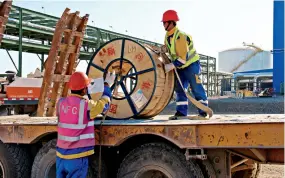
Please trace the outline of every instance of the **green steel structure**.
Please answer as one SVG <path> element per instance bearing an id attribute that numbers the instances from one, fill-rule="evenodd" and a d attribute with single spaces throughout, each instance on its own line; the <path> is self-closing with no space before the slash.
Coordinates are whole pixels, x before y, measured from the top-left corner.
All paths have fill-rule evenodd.
<path id="1" fill-rule="evenodd" d="M 5 32 L 1 47 L 7 50 L 19 51 L 18 64 L 18 76 L 22 76 L 22 52 L 25 52 L 39 54 L 42 56 L 40 58 L 42 62 L 44 61 L 43 56 L 49 52 L 50 46 L 53 36 L 56 24 L 59 18 L 20 7 L 16 6 L 12 6 Z M 87 26 L 79 59 L 84 60 L 89 60 L 91 56 L 100 45 L 112 39 L 120 37 L 125 37 L 133 39 L 139 42 L 145 43 L 158 46 L 161 44 L 156 43 L 146 40 L 125 35 L 91 26 Z"/>
<path id="2" fill-rule="evenodd" d="M 42 63 L 44 62 L 44 55 L 48 55 L 56 24 L 59 19 L 58 17 L 53 16 L 16 6 L 12 6 L 2 43 L 1 48 L 6 50 L 17 71 L 17 76 L 22 76 L 22 53 L 24 52 L 37 54 Z M 109 40 L 122 37 L 129 38 L 141 43 L 144 43 L 156 46 L 161 46 L 162 44 L 157 43 L 143 39 L 130 36 L 88 25 L 85 34 L 80 54 L 80 60 L 89 60 L 98 47 Z M 217 93 L 216 86 L 217 88 L 216 63 L 216 59 L 212 57 L 200 54 L 203 71 L 202 74 L 203 83 L 209 96 L 215 95 Z M 9 52 L 10 51 L 18 51 L 18 68 L 16 65 Z"/>

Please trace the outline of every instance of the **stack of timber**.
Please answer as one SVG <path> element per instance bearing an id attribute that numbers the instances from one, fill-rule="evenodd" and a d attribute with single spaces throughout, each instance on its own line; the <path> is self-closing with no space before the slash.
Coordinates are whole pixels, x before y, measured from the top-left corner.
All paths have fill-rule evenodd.
<path id="1" fill-rule="evenodd" d="M 105 78 L 106 73 L 115 71 L 116 75 L 115 83 L 111 88 L 113 95 L 109 111 L 107 113 L 107 119 L 118 119 L 141 118 L 149 118 L 158 115 L 168 104 L 173 94 L 175 80 L 173 71 L 166 74 L 163 63 L 170 63 L 168 59 L 163 58 L 155 51 L 155 47 L 147 45 L 141 44 L 133 40 L 126 38 L 117 38 L 106 43 L 97 50 L 90 61 L 87 70 L 87 75 L 91 78 L 97 80 Z M 98 95 L 95 96 L 91 94 L 89 98 L 98 100 Z"/>
<path id="2" fill-rule="evenodd" d="M 5 1 L 1 3 L 0 10 L 0 45 L 1 47 L 1 42 L 3 38 L 3 35 L 5 31 L 7 22 L 8 20 L 9 14 L 11 10 L 12 4 L 12 0 L 8 0 L 10 1 Z"/>
<path id="3" fill-rule="evenodd" d="M 75 71 L 77 65 L 81 47 L 89 16 L 87 13 L 83 18 L 79 17 L 79 12 L 77 11 L 74 13 L 69 13 L 70 9 L 66 8 L 64 12 L 58 22 L 56 27 L 48 57 L 44 64 L 45 70 L 41 90 L 37 112 L 37 116 L 43 117 L 44 116 L 55 116 L 56 112 L 56 103 L 59 98 L 67 96 L 69 91 L 68 86 L 69 78 Z"/>

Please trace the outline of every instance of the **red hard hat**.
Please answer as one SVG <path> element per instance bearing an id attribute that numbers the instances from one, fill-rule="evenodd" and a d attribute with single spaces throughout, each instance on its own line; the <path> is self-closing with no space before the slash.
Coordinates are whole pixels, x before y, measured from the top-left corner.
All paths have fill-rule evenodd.
<path id="1" fill-rule="evenodd" d="M 69 88 L 72 90 L 80 90 L 86 88 L 90 83 L 90 81 L 88 77 L 85 73 L 81 72 L 76 72 L 72 74 L 69 81 Z"/>
<path id="2" fill-rule="evenodd" d="M 162 22 L 171 21 L 176 21 L 174 22 L 179 21 L 179 19 L 176 11 L 174 10 L 169 10 L 165 11 L 163 15 Z"/>

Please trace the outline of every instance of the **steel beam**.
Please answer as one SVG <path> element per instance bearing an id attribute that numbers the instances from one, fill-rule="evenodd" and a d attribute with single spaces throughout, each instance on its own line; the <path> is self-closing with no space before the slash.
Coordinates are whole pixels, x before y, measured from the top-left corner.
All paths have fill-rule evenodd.
<path id="1" fill-rule="evenodd" d="M 19 42 L 18 55 L 19 53 L 18 60 L 18 71 L 17 75 L 20 77 L 22 76 L 22 33 L 23 33 L 22 29 L 23 31 L 22 26 L 22 8 L 19 8 Z"/>
<path id="2" fill-rule="evenodd" d="M 7 53 L 14 66 L 17 71 L 18 73 L 19 71 L 13 59 L 8 50 L 6 50 Z"/>

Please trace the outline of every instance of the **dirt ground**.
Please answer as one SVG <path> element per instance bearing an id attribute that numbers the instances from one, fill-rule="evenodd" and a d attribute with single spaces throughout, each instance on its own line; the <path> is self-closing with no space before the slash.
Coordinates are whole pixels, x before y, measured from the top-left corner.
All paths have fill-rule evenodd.
<path id="1" fill-rule="evenodd" d="M 284 170 L 284 165 L 263 165 L 262 164 L 260 173 L 257 178 L 283 178 L 285 177 Z"/>

